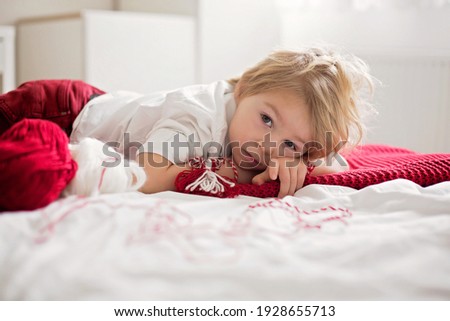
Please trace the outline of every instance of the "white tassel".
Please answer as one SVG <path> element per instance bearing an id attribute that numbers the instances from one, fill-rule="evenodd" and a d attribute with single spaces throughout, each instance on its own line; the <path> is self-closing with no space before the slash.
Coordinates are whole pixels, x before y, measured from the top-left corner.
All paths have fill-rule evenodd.
<path id="1" fill-rule="evenodd" d="M 225 189 L 223 184 L 226 184 L 233 188 L 236 184 L 222 177 L 207 167 L 202 175 L 195 180 L 194 182 L 186 186 L 186 190 L 190 191 L 194 191 L 198 186 L 202 190 L 213 194 L 222 193 Z"/>

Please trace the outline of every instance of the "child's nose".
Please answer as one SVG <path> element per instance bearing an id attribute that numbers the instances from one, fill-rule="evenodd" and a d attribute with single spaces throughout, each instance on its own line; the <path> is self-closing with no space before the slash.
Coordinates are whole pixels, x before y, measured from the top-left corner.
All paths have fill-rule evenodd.
<path id="1" fill-rule="evenodd" d="M 281 145 L 283 142 L 279 140 L 273 139 L 273 136 L 272 139 L 257 142 L 258 149 L 265 155 L 271 158 L 274 157 L 278 157 Z"/>

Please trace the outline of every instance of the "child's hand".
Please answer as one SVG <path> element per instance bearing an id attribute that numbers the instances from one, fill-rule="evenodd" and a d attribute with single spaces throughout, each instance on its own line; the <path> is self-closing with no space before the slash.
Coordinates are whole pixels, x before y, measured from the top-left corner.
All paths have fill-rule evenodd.
<path id="1" fill-rule="evenodd" d="M 271 160 L 271 166 L 268 166 L 265 171 L 255 176 L 252 181 L 253 184 L 261 185 L 266 182 L 279 178 L 280 182 L 280 190 L 278 196 L 280 198 L 289 195 L 293 195 L 296 191 L 302 187 L 304 182 L 307 171 L 307 167 L 301 159 L 283 158 L 276 158 Z"/>

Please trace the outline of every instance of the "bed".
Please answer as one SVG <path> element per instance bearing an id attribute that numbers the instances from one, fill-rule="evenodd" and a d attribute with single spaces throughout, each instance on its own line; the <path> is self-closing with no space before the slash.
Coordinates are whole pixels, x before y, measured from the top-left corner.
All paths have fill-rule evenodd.
<path id="1" fill-rule="evenodd" d="M 294 195 L 282 199 L 241 196 L 229 199 L 169 192 L 147 195 L 135 192 L 89 197 L 72 196 L 55 202 L 39 210 L 3 213 L 0 217 L 0 300 L 450 300 L 450 181 L 422 187 L 409 180 L 396 179 L 357 190 L 349 187 L 314 184 L 302 188 Z"/>

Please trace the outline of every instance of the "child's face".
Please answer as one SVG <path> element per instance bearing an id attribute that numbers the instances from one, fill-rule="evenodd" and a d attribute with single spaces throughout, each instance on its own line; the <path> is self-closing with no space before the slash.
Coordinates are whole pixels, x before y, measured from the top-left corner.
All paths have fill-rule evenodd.
<path id="1" fill-rule="evenodd" d="M 234 163 L 241 168 L 263 171 L 269 163 L 270 159 L 279 157 L 298 158 L 303 154 L 303 146 L 312 139 L 312 132 L 309 109 L 302 99 L 289 90 L 273 90 L 271 91 L 237 99 L 237 108 L 230 123 L 228 135 L 233 147 L 232 153 Z"/>

